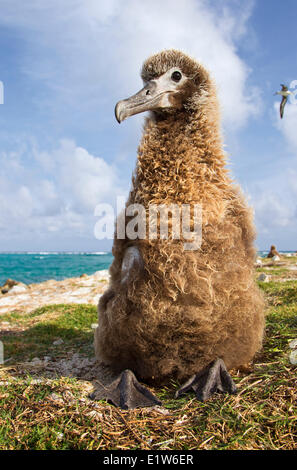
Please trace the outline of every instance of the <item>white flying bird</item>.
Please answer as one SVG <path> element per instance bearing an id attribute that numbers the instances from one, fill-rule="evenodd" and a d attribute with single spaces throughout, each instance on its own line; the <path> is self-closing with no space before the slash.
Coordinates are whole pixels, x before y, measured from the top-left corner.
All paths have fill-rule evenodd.
<path id="1" fill-rule="evenodd" d="M 276 96 L 277 94 L 282 96 L 282 100 L 280 104 L 280 117 L 283 118 L 284 110 L 288 97 L 288 96 L 293 93 L 287 89 L 289 88 L 283 84 L 281 84 L 282 90 L 275 93 Z"/>

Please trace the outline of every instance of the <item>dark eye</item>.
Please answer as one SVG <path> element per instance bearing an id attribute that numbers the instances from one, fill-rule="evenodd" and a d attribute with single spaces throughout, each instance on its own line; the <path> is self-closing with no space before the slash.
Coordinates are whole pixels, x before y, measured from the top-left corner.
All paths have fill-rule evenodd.
<path id="1" fill-rule="evenodd" d="M 182 77 L 182 74 L 178 71 L 174 71 L 171 76 L 171 79 L 176 82 L 180 81 Z"/>

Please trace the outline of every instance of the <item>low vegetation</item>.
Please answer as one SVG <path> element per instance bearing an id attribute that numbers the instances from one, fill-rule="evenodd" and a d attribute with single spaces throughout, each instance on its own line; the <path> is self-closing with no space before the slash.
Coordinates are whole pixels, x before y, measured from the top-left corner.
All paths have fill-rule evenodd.
<path id="1" fill-rule="evenodd" d="M 174 393 L 179 384 L 173 383 L 166 387 L 153 389 L 154 393 L 163 401 L 163 407 L 123 411 L 107 403 L 90 399 L 89 395 L 92 390 L 92 383 L 79 377 L 67 377 L 48 370 L 47 361 L 57 363 L 78 353 L 84 358 L 93 357 L 93 337 L 92 324 L 97 321 L 96 307 L 88 305 L 58 305 L 41 308 L 27 314 L 15 312 L 1 316 L 0 326 L 6 361 L 0 371 L 0 449 L 151 449 L 155 450 L 170 449 L 178 450 L 211 449 L 297 449 L 297 369 L 289 360 L 289 342 L 297 337 L 297 280 L 281 282 L 266 282 L 260 283 L 267 300 L 267 322 L 264 346 L 252 365 L 241 371 L 231 371 L 238 388 L 238 394 L 233 396 L 217 395 L 205 403 L 199 403 L 191 393 L 175 401 Z"/>

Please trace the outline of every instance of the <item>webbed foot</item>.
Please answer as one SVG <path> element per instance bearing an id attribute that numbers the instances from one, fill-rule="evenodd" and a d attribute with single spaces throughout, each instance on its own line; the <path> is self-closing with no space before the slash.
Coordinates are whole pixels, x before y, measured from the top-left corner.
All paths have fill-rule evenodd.
<path id="1" fill-rule="evenodd" d="M 205 401 L 217 392 L 235 394 L 237 391 L 236 387 L 230 375 L 227 370 L 223 360 L 221 358 L 214 361 L 207 367 L 200 372 L 191 377 L 175 394 L 175 398 L 177 398 L 191 389 L 195 392 L 196 396 L 199 401 Z"/>
<path id="2" fill-rule="evenodd" d="M 139 407 L 149 407 L 163 404 L 160 400 L 153 395 L 148 389 L 138 382 L 133 372 L 127 369 L 120 374 L 111 384 L 107 386 L 99 393 L 95 394 L 96 399 L 104 399 L 125 410 L 132 409 Z"/>

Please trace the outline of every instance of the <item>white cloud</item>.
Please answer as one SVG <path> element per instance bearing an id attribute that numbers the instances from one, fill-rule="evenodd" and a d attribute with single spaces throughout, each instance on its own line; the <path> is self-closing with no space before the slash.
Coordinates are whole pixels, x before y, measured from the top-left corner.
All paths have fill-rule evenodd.
<path id="1" fill-rule="evenodd" d="M 279 161 L 275 162 L 274 173 L 263 171 L 261 178 L 261 183 L 250 183 L 249 188 L 250 201 L 254 207 L 257 226 L 263 248 L 263 241 L 265 240 L 267 246 L 272 243 L 279 243 L 283 248 L 296 249 L 291 243 L 296 243 L 297 223 L 297 137 L 296 129 L 297 127 L 297 105 L 292 103 L 288 100 L 285 109 L 283 119 L 280 119 L 279 113 L 280 99 L 274 102 L 273 109 L 272 122 L 275 128 L 279 133 L 279 138 L 283 146 L 283 153 L 280 157 Z"/>
<path id="2" fill-rule="evenodd" d="M 73 141 L 65 139 L 61 141 L 59 148 L 49 153 L 43 152 L 41 162 L 44 167 L 55 179 L 60 198 L 64 199 L 64 204 L 78 213 L 87 213 L 93 211 L 96 204 L 114 198 L 114 191 L 117 191 L 119 183 L 115 169 L 104 161 L 104 159 L 89 154 L 87 150 L 81 147 L 77 147 Z"/>
<path id="3" fill-rule="evenodd" d="M 286 199 L 280 192 L 277 192 L 271 187 L 264 191 L 262 189 L 261 195 L 254 203 L 255 205 L 256 215 L 258 223 L 257 225 L 261 232 L 267 232 L 271 231 L 273 227 L 285 227 L 289 225 L 294 217 L 295 208 Z"/>
<path id="4" fill-rule="evenodd" d="M 166 48 L 175 48 L 180 49 L 202 61 L 211 72 L 217 83 L 220 97 L 225 125 L 231 127 L 243 125 L 250 116 L 259 110 L 259 90 L 248 86 L 249 68 L 237 53 L 237 46 L 242 38 L 249 33 L 247 23 L 251 14 L 254 2 L 249 0 L 243 3 L 233 0 L 228 0 L 223 6 L 219 3 L 203 0 L 151 0 L 147 2 L 136 0 L 66 0 L 53 0 L 49 3 L 32 0 L 3 0 L 1 4 L 1 23 L 25 28 L 30 41 L 30 54 L 24 54 L 24 70 L 35 78 L 45 81 L 53 88 L 60 99 L 67 100 L 73 99 L 88 103 L 95 97 L 96 102 L 106 103 L 106 93 L 110 93 L 110 99 L 134 92 L 140 85 L 139 71 L 143 61 L 151 54 Z M 33 48 L 40 49 L 34 60 Z M 47 47 L 47 53 L 44 57 L 44 48 Z"/>
<path id="5" fill-rule="evenodd" d="M 294 105 L 289 98 L 285 106 L 283 119 L 279 119 L 279 111 L 280 101 L 274 103 L 275 119 L 275 125 L 277 128 L 283 135 L 287 144 L 288 148 L 297 156 L 297 131 L 296 133 L 297 125 L 297 99 Z"/>
<path id="6" fill-rule="evenodd" d="M 113 119 L 113 107 L 116 101 L 136 92 L 142 86 L 139 72 L 143 61 L 151 54 L 166 48 L 180 49 L 201 61 L 211 72 L 217 84 L 225 127 L 233 130 L 245 124 L 259 109 L 259 90 L 249 85 L 250 69 L 238 53 L 239 42 L 248 36 L 249 30 L 248 22 L 253 8 L 254 1 L 228 0 L 223 3 L 203 0 L 152 0 L 148 2 L 139 0 L 56 0 L 47 1 L 33 0 L 1 0 L 0 25 L 15 29 L 22 38 L 22 51 L 17 56 L 19 63 L 13 65 L 24 73 L 33 89 L 36 83 L 43 89 L 41 94 L 32 93 L 32 100 L 40 99 L 39 106 L 46 116 L 49 106 L 55 111 L 55 126 L 59 129 L 59 120 L 67 119 L 71 122 L 73 108 L 73 118 L 78 120 L 83 112 L 85 117 L 95 110 L 101 130 Z M 34 140 L 18 151 L 2 153 L 0 173 L 0 224 L 3 240 L 13 235 L 32 233 L 37 238 L 50 232 L 58 237 L 66 233 L 90 236 L 94 224 L 93 211 L 96 203 L 112 201 L 118 193 L 123 194 L 120 178 L 115 168 L 104 159 L 90 154 L 87 149 L 77 146 L 73 140 L 65 139 L 51 151 L 36 144 Z M 117 131 L 119 153 L 112 158 L 120 164 L 122 155 L 135 155 L 136 149 L 132 128 L 126 125 L 125 132 Z M 139 133 L 139 119 L 135 118 L 131 123 L 135 132 Z M 85 126 L 97 124 L 81 122 Z"/>
<path id="7" fill-rule="evenodd" d="M 36 236 L 50 232 L 73 235 L 82 234 L 88 238 L 92 238 L 95 224 L 94 211 L 96 204 L 104 202 L 114 203 L 116 197 L 126 193 L 121 188 L 121 183 L 115 169 L 101 158 L 93 156 L 83 148 L 76 146 L 75 142 L 66 139 L 61 141 L 58 147 L 51 152 L 38 152 L 36 146 L 32 154 L 34 159 L 33 164 L 34 171 L 28 167 L 28 163 L 25 154 L 21 152 L 5 156 L 5 163 L 0 169 L 0 228 L 4 240 L 8 232 L 12 235 L 32 233 Z M 18 163 L 18 178 L 14 179 L 9 176 L 14 169 L 16 159 Z M 40 178 L 45 173 L 46 177 Z"/>
<path id="8" fill-rule="evenodd" d="M 289 170 L 280 175 L 278 174 L 271 178 L 266 178 L 264 174 L 260 184 L 250 185 L 248 195 L 249 204 L 254 208 L 256 226 L 258 235 L 257 244 L 260 249 L 265 249 L 269 248 L 271 244 L 276 244 L 278 248 L 283 250 L 290 249 L 296 250 L 297 216 L 297 187 L 296 182 L 290 181 L 290 172 Z"/>

